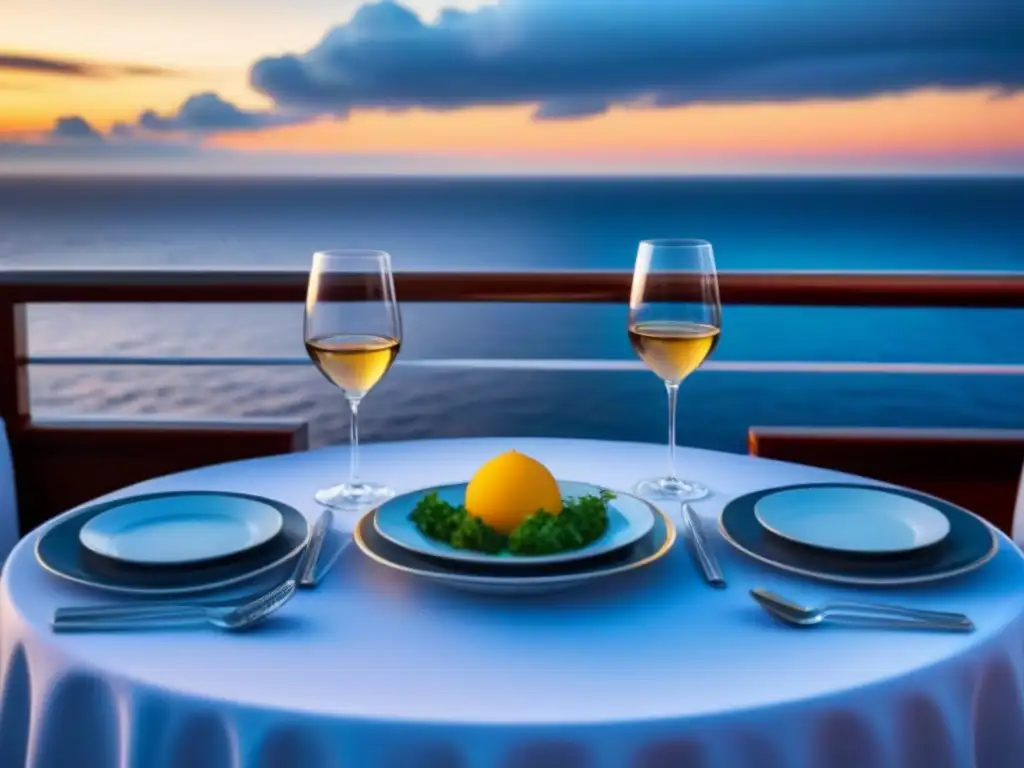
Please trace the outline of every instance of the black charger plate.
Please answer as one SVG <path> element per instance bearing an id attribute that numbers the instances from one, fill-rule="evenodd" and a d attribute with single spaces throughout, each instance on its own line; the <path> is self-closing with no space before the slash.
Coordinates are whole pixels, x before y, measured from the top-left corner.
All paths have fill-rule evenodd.
<path id="1" fill-rule="evenodd" d="M 251 495 L 225 492 L 221 495 L 257 500 L 275 507 L 283 516 L 282 530 L 266 544 L 232 558 L 181 567 L 131 565 L 97 555 L 80 545 L 79 532 L 86 522 L 109 508 L 124 503 L 123 498 L 97 504 L 62 517 L 41 535 L 36 545 L 36 557 L 44 569 L 57 576 L 76 583 L 103 590 L 141 596 L 163 596 L 194 593 L 232 586 L 283 567 L 299 555 L 308 541 L 310 529 L 305 517 L 298 511 L 280 502 Z M 141 495 L 132 498 L 142 499 L 195 494 L 183 491 Z"/>
<path id="2" fill-rule="evenodd" d="M 893 586 L 931 582 L 963 574 L 979 568 L 998 552 L 998 539 L 993 529 L 981 519 L 964 509 L 944 500 L 907 490 L 864 484 L 803 484 L 770 489 L 745 495 L 728 503 L 720 516 L 719 527 L 724 538 L 739 551 L 768 565 L 805 576 L 828 581 L 871 586 Z M 765 529 L 756 518 L 755 505 L 760 499 L 775 493 L 797 489 L 822 487 L 845 488 L 869 488 L 907 497 L 933 507 L 949 519 L 950 531 L 944 540 L 924 550 L 899 555 L 865 557 L 821 550 L 791 542 Z"/>

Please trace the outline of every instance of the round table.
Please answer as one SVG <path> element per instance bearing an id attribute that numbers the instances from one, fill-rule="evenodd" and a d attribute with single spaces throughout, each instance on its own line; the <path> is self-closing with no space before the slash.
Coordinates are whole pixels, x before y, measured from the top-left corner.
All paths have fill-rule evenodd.
<path id="1" fill-rule="evenodd" d="M 730 584 L 722 591 L 703 584 L 682 545 L 648 568 L 584 588 L 544 596 L 497 598 L 451 591 L 390 572 L 350 546 L 320 588 L 299 593 L 270 623 L 244 635 L 201 631 L 53 635 L 47 625 L 57 605 L 93 602 L 97 596 L 47 575 L 33 559 L 36 531 L 19 543 L 4 569 L 0 610 L 0 766 L 44 768 L 607 768 L 819 767 L 824 768 L 1017 768 L 1024 763 L 1024 558 L 1004 536 L 997 556 L 977 573 L 934 586 L 870 592 L 870 596 L 926 608 L 968 611 L 978 627 L 972 635 L 847 629 L 790 630 L 763 615 L 747 593 L 758 584 L 807 603 L 866 592 L 800 579 L 764 567 L 712 540 Z M 540 439 L 475 439 L 366 445 L 362 471 L 403 491 L 466 479 L 484 460 L 513 447 L 546 463 L 557 476 L 624 488 L 664 467 L 664 446 L 613 442 Z M 345 474 L 346 448 L 329 449 L 216 466 L 153 480 L 113 495 L 189 488 L 243 491 L 280 499 L 311 517 L 319 512 L 311 493 Z M 679 466 L 717 492 L 694 506 L 711 518 L 734 496 L 776 485 L 851 480 L 834 472 L 736 455 L 686 449 Z"/>

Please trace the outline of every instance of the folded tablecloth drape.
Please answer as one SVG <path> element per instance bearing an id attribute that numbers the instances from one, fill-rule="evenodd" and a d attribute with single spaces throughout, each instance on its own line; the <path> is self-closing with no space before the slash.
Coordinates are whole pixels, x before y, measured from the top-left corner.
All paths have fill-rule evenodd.
<path id="1" fill-rule="evenodd" d="M 497 598 L 446 591 L 385 570 L 350 547 L 321 588 L 299 594 L 265 627 L 247 634 L 189 631 L 54 636 L 47 625 L 56 606 L 95 601 L 98 596 L 46 575 L 33 560 L 34 532 L 17 546 L 5 569 L 0 597 L 0 766 L 40 768 L 784 768 L 1019 768 L 1024 765 L 1024 556 L 1003 536 L 997 557 L 975 574 L 931 586 L 886 590 L 861 590 L 802 580 L 762 567 L 712 540 L 730 584 L 725 591 L 702 584 L 681 546 L 651 568 L 578 590 L 527 598 Z M 497 439 L 366 445 L 363 474 L 405 490 L 464 479 L 487 458 L 512 446 L 543 461 L 560 477 L 625 488 L 664 465 L 664 447 L 592 441 Z M 840 595 L 970 613 L 978 630 L 969 635 L 822 628 L 808 631 L 788 629 L 763 616 L 746 592 L 758 584 L 808 604 Z M 194 489 L 242 490 L 281 499 L 313 517 L 312 493 L 344 470 L 344 449 L 325 450 L 214 467 L 153 481 L 125 492 Z M 695 507 L 711 519 L 732 496 L 775 485 L 851 479 L 821 470 L 713 452 L 683 451 L 679 463 L 716 492 Z"/>

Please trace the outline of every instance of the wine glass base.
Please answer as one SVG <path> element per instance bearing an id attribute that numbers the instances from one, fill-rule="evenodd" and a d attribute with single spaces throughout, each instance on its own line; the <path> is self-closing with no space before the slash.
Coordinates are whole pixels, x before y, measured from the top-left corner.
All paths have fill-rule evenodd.
<path id="1" fill-rule="evenodd" d="M 703 499 L 711 494 L 710 489 L 700 483 L 672 478 L 656 478 L 640 481 L 634 488 L 634 493 L 639 496 L 656 500 L 685 502 Z"/>
<path id="2" fill-rule="evenodd" d="M 394 490 L 378 483 L 366 482 L 351 484 L 346 483 L 317 491 L 314 495 L 315 500 L 322 505 L 332 509 L 353 511 L 380 504 L 396 496 Z"/>

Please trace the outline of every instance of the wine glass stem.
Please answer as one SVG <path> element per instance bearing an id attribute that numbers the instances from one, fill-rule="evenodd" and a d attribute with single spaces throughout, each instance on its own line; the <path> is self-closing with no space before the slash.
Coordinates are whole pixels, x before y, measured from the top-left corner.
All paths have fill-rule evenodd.
<path id="1" fill-rule="evenodd" d="M 668 398 L 668 439 L 669 457 L 668 478 L 671 480 L 676 480 L 676 423 L 677 399 L 679 383 L 666 382 L 666 386 Z"/>
<path id="2" fill-rule="evenodd" d="M 358 483 L 359 463 L 359 441 L 358 418 L 358 411 L 360 403 L 359 399 L 348 399 L 351 411 L 350 430 L 350 457 L 349 484 L 353 486 Z"/>

